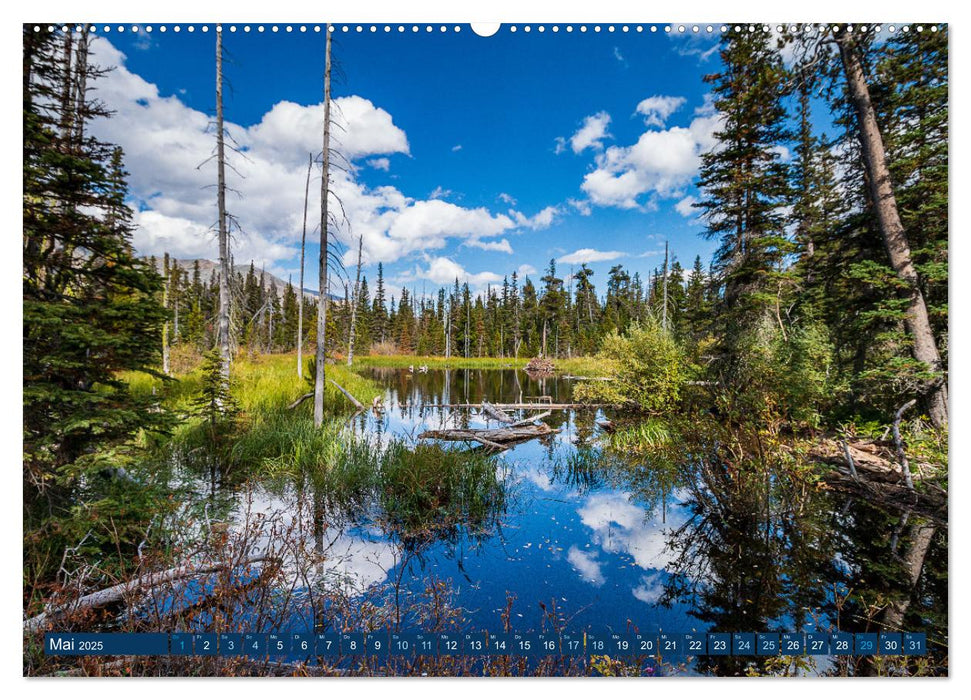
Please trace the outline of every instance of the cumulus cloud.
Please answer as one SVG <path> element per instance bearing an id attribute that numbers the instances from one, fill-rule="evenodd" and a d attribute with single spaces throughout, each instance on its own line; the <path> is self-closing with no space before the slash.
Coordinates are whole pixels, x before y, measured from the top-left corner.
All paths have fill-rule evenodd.
<path id="1" fill-rule="evenodd" d="M 504 238 L 497 241 L 484 241 L 480 239 L 474 239 L 467 242 L 466 245 L 484 250 L 502 252 L 512 254 L 513 250 L 508 240 Z"/>
<path id="2" fill-rule="evenodd" d="M 462 144 L 455 144 L 451 149 L 452 152 L 456 152 L 461 151 L 463 147 Z"/>
<path id="3" fill-rule="evenodd" d="M 533 216 L 529 217 L 515 210 L 510 210 L 510 214 L 518 227 L 534 230 L 539 230 L 547 228 L 552 224 L 556 216 L 560 213 L 558 208 L 554 206 L 548 206 Z"/>
<path id="4" fill-rule="evenodd" d="M 100 65 L 117 67 L 97 83 L 98 95 L 115 114 L 92 125 L 93 135 L 124 148 L 133 207 L 139 231 L 133 236 L 137 251 L 143 254 L 171 253 L 181 257 L 214 257 L 216 248 L 211 230 L 216 220 L 214 137 L 210 116 L 186 105 L 176 96 L 162 96 L 156 86 L 126 68 L 124 55 L 102 36 L 92 41 L 93 60 Z M 387 111 L 364 97 L 353 95 L 334 99 L 335 145 L 353 167 L 332 170 L 330 190 L 341 201 L 340 216 L 346 218 L 334 235 L 348 248 L 343 262 L 352 266 L 356 261 L 356 239 L 362 235 L 364 264 L 398 261 L 407 256 L 445 248 L 451 241 L 509 253 L 512 249 L 500 235 L 549 225 L 553 212 L 511 215 L 491 212 L 485 208 L 466 208 L 436 199 L 415 199 L 393 186 L 368 187 L 358 179 L 357 162 L 381 170 L 390 169 L 390 155 L 411 153 L 407 136 Z M 240 194 L 228 194 L 228 208 L 242 229 L 234 232 L 233 253 L 237 261 L 263 260 L 271 270 L 274 262 L 291 260 L 298 254 L 309 153 L 318 154 L 323 107 L 284 101 L 274 104 L 257 123 L 247 127 L 228 121 L 224 126 L 239 152 L 230 154 L 229 186 Z M 319 211 L 320 167 L 313 164 L 309 211 Z M 477 273 L 482 281 L 493 273 Z"/>
<path id="5" fill-rule="evenodd" d="M 558 262 L 565 264 L 576 264 L 610 261 L 627 255 L 621 251 L 601 251 L 590 248 L 583 248 L 558 258 Z"/>
<path id="6" fill-rule="evenodd" d="M 517 201 L 514 197 L 507 193 L 503 192 L 498 195 L 498 199 L 503 202 L 511 206 L 516 206 Z"/>
<path id="7" fill-rule="evenodd" d="M 524 263 L 519 266 L 516 271 L 519 278 L 522 278 L 528 275 L 534 275 L 538 273 L 537 269 L 533 266 L 529 264 Z"/>
<path id="8" fill-rule="evenodd" d="M 477 273 L 471 273 L 455 261 L 443 256 L 428 257 L 426 266 L 417 266 L 414 270 L 403 277 L 404 281 L 419 279 L 427 280 L 439 285 L 448 285 L 453 283 L 457 278 L 460 283 L 467 282 L 474 287 L 483 287 L 488 284 L 502 282 L 502 277 L 495 273 L 486 271 Z"/>
<path id="9" fill-rule="evenodd" d="M 581 187 L 593 205 L 630 209 L 656 208 L 656 198 L 683 197 L 685 188 L 697 174 L 704 153 L 716 146 L 714 135 L 722 119 L 708 100 L 705 105 L 695 116 L 688 127 L 651 128 L 644 132 L 633 145 L 625 146 L 612 146 L 596 156 L 594 169 L 585 175 Z M 671 101 L 664 104 L 657 100 L 640 112 L 659 121 L 665 109 L 673 109 Z"/>
<path id="10" fill-rule="evenodd" d="M 659 95 L 646 98 L 639 103 L 636 108 L 636 113 L 640 114 L 644 116 L 646 125 L 650 126 L 663 127 L 668 117 L 683 106 L 686 101 L 685 97 L 671 96 L 661 96 Z"/>
<path id="11" fill-rule="evenodd" d="M 611 118 L 607 112 L 602 111 L 596 114 L 586 117 L 582 125 L 570 138 L 569 142 L 574 153 L 578 154 L 588 148 L 599 151 L 603 148 L 603 140 L 610 137 L 607 131 Z"/>

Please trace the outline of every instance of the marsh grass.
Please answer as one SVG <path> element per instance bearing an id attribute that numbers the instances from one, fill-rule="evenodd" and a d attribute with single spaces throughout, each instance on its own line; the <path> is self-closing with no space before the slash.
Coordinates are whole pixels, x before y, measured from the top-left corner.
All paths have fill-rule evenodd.
<path id="1" fill-rule="evenodd" d="M 461 527 L 472 535 L 490 532 L 504 510 L 506 503 L 506 487 L 504 474 L 500 473 L 496 458 L 479 451 L 469 451 L 423 443 L 412 447 L 395 440 L 384 453 L 380 473 L 380 496 L 383 514 L 393 529 L 407 536 L 449 538 Z"/>
<path id="2" fill-rule="evenodd" d="M 424 356 L 406 355 L 369 355 L 355 359 L 355 366 L 400 368 L 426 366 L 430 369 L 523 369 L 531 358 L 459 357 Z M 579 357 L 553 360 L 557 372 L 590 376 L 604 376 L 604 372 L 608 369 L 604 362 L 594 357 Z"/>

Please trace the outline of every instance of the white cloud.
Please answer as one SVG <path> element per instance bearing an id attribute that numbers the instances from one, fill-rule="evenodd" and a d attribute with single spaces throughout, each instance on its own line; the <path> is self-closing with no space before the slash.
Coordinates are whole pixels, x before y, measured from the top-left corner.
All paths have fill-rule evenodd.
<path id="1" fill-rule="evenodd" d="M 93 135 L 124 148 L 133 208 L 137 209 L 135 243 L 139 253 L 215 258 L 216 245 L 209 231 L 217 218 L 215 190 L 214 137 L 209 116 L 184 104 L 177 96 L 162 97 L 156 86 L 125 68 L 125 56 L 106 39 L 98 37 L 91 46 L 94 62 L 117 67 L 97 82 L 98 95 L 115 114 L 92 125 Z M 332 201 L 332 210 L 346 218 L 334 235 L 347 246 L 344 264 L 356 263 L 356 238 L 363 235 L 365 263 L 400 261 L 405 256 L 442 249 L 453 241 L 508 252 L 511 247 L 504 240 L 490 241 L 519 228 L 540 228 L 551 214 L 512 217 L 482 208 L 466 208 L 435 199 L 414 199 L 393 186 L 369 187 L 359 180 L 355 161 L 383 170 L 390 166 L 390 154 L 410 154 L 408 138 L 389 113 L 366 98 L 352 95 L 334 100 L 335 145 L 353 167 L 331 169 L 331 190 L 342 206 Z M 228 208 L 243 230 L 234 232 L 233 253 L 237 261 L 265 260 L 268 268 L 298 254 L 309 153 L 319 155 L 322 105 L 301 105 L 284 100 L 272 106 L 255 125 L 244 127 L 227 120 L 225 127 L 242 152 L 230 154 L 229 186 L 242 195 L 228 194 Z M 319 218 L 320 168 L 314 164 L 310 189 L 308 235 Z"/>
<path id="2" fill-rule="evenodd" d="M 533 266 L 525 263 L 520 265 L 517 269 L 517 274 L 520 279 L 528 275 L 533 275 L 537 274 L 537 269 Z"/>
<path id="3" fill-rule="evenodd" d="M 587 200 L 580 200 L 571 198 L 567 200 L 567 203 L 575 209 L 583 216 L 589 216 L 592 212 L 591 203 Z"/>
<path id="4" fill-rule="evenodd" d="M 688 218 L 695 216 L 697 212 L 693 205 L 697 202 L 696 198 L 689 195 L 678 201 L 675 205 L 675 210 L 682 216 Z"/>
<path id="5" fill-rule="evenodd" d="M 558 262 L 565 264 L 576 264 L 607 261 L 615 260 L 626 255 L 623 251 L 601 251 L 589 248 L 583 248 L 558 258 Z"/>
<path id="6" fill-rule="evenodd" d="M 457 279 L 461 283 L 466 282 L 475 287 L 483 287 L 488 284 L 502 282 L 502 277 L 496 273 L 490 272 L 469 273 L 463 266 L 446 257 L 440 256 L 427 259 L 427 267 L 417 266 L 414 271 L 405 275 L 404 280 L 419 279 L 427 280 L 439 285 L 450 285 Z"/>
<path id="7" fill-rule="evenodd" d="M 498 195 L 498 199 L 503 202 L 511 206 L 516 206 L 517 200 L 513 197 L 507 193 L 503 192 Z"/>
<path id="8" fill-rule="evenodd" d="M 439 185 L 429 194 L 429 199 L 443 199 L 452 195 L 453 193 L 452 191 L 443 187 Z"/>
<path id="9" fill-rule="evenodd" d="M 539 230 L 547 228 L 552 224 L 555 218 L 560 212 L 558 208 L 554 206 L 547 206 L 536 214 L 531 217 L 526 216 L 520 212 L 514 210 L 510 210 L 510 215 L 513 219 L 518 227 L 534 230 Z"/>
<path id="10" fill-rule="evenodd" d="M 452 152 L 456 152 L 461 151 L 463 147 L 462 144 L 455 144 L 451 149 Z"/>
<path id="11" fill-rule="evenodd" d="M 603 140 L 610 137 L 607 131 L 611 118 L 607 112 L 603 111 L 586 117 L 582 125 L 570 138 L 570 145 L 573 151 L 578 154 L 588 148 L 600 151 L 603 147 Z"/>
<path id="12" fill-rule="evenodd" d="M 686 101 L 685 97 L 669 96 L 662 96 L 658 95 L 647 98 L 643 100 L 637 105 L 636 112 L 644 116 L 646 125 L 650 126 L 663 127 L 668 117 L 683 106 Z"/>
<path id="13" fill-rule="evenodd" d="M 466 244 L 467 246 L 478 248 L 489 251 L 497 251 L 512 254 L 513 250 L 508 240 L 504 238 L 497 241 L 485 241 L 478 239 L 469 240 Z"/>
<path id="14" fill-rule="evenodd" d="M 683 197 L 685 188 L 697 174 L 701 161 L 701 156 L 716 145 L 714 134 L 721 122 L 721 117 L 707 100 L 702 112 L 698 113 L 687 128 L 677 126 L 666 129 L 650 129 L 641 134 L 636 143 L 629 146 L 611 146 L 595 157 L 595 168 L 585 176 L 580 188 L 594 205 L 632 209 L 657 208 L 656 198 Z M 655 102 L 651 107 L 653 116 L 660 119 L 659 103 Z M 648 202 L 642 202 L 643 195 L 649 195 Z"/>
<path id="15" fill-rule="evenodd" d="M 627 67 L 628 63 L 618 47 L 614 45 L 613 52 L 614 58 L 625 67 Z"/>

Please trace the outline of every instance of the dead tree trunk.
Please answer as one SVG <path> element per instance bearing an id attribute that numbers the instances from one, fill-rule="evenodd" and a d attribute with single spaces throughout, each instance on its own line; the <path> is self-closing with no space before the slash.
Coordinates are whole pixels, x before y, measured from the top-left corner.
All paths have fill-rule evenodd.
<path id="1" fill-rule="evenodd" d="M 322 170 L 320 211 L 319 296 L 317 317 L 316 370 L 314 390 L 314 427 L 322 427 L 324 415 L 325 375 L 325 358 L 326 322 L 328 295 L 328 211 L 329 177 L 330 119 L 331 40 L 331 33 L 328 26 L 325 41 L 324 104 L 323 139 L 322 144 Z"/>
<path id="2" fill-rule="evenodd" d="M 230 288 L 229 239 L 225 197 L 226 193 L 225 165 L 224 122 L 223 116 L 222 32 L 216 31 L 216 121 L 217 143 L 217 171 L 218 175 L 217 188 L 219 257 L 220 276 L 218 322 L 218 343 L 221 362 L 221 373 L 224 382 L 228 383 L 230 371 Z"/>
<path id="3" fill-rule="evenodd" d="M 919 285 L 919 277 L 912 260 L 908 238 L 901 221 L 886 160 L 886 153 L 855 41 L 852 35 L 844 31 L 839 33 L 837 40 L 845 77 L 857 118 L 863 158 L 869 181 L 870 192 L 878 222 L 891 263 L 898 277 L 907 284 L 909 302 L 904 322 L 913 342 L 913 356 L 939 377 L 926 385 L 929 415 L 935 427 L 943 427 L 948 422 L 947 386 L 943 376 L 943 367 L 931 326 L 925 301 Z"/>
<path id="4" fill-rule="evenodd" d="M 314 154 L 310 153 L 305 187 L 305 196 L 303 214 L 303 222 L 301 242 L 300 265 L 298 299 L 298 325 L 296 342 L 297 362 L 297 374 L 299 378 L 303 377 L 302 353 L 303 345 L 304 272 L 305 262 L 305 249 L 306 241 L 309 187 Z"/>
<path id="5" fill-rule="evenodd" d="M 352 366 L 356 331 L 356 313 L 360 288 L 360 282 L 362 259 L 363 236 L 359 236 L 359 244 L 356 277 L 352 298 L 351 316 L 350 325 L 348 346 L 347 365 Z"/>
<path id="6" fill-rule="evenodd" d="M 162 326 L 162 355 L 163 373 L 170 376 L 170 358 L 169 335 L 169 322 L 167 317 Z M 172 269 L 170 262 L 168 253 L 166 253 L 163 260 L 163 269 L 165 280 L 163 290 L 163 309 L 168 312 L 169 309 L 170 290 Z"/>

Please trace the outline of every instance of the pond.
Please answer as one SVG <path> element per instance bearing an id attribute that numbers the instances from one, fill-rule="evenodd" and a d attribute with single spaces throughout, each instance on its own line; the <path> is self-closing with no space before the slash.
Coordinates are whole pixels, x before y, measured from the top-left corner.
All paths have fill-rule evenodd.
<path id="1" fill-rule="evenodd" d="M 236 518 L 282 515 L 288 528 L 324 558 L 315 567 L 317 582 L 297 582 L 294 588 L 341 590 L 353 607 L 421 598 L 435 587 L 457 612 L 463 629 L 500 631 L 506 620 L 515 631 L 570 630 L 662 632 L 749 631 L 878 631 L 882 628 L 926 632 L 931 648 L 947 646 L 947 527 L 907 513 L 885 511 L 853 497 L 832 492 L 771 464 L 739 466 L 715 460 L 702 435 L 671 459 L 606 449 L 601 421 L 625 419 L 612 411 L 555 409 L 543 420 L 557 432 L 548 437 L 519 444 L 492 459 L 502 498 L 491 500 L 488 516 L 413 538 L 390 526 L 379 502 L 344 508 L 330 504 L 305 483 L 263 483 L 245 499 L 234 494 Z M 383 412 L 355 416 L 349 430 L 381 446 L 398 439 L 414 445 L 423 429 L 498 426 L 477 410 L 451 405 L 532 401 L 571 402 L 573 379 L 552 376 L 532 377 L 520 370 L 444 370 L 413 373 L 405 369 L 371 369 L 367 373 L 386 387 Z M 279 624 L 290 632 L 334 623 L 314 607 Z M 404 629 L 428 622 L 419 613 L 397 610 L 391 622 Z M 695 672 L 725 671 L 734 661 L 698 659 Z"/>

